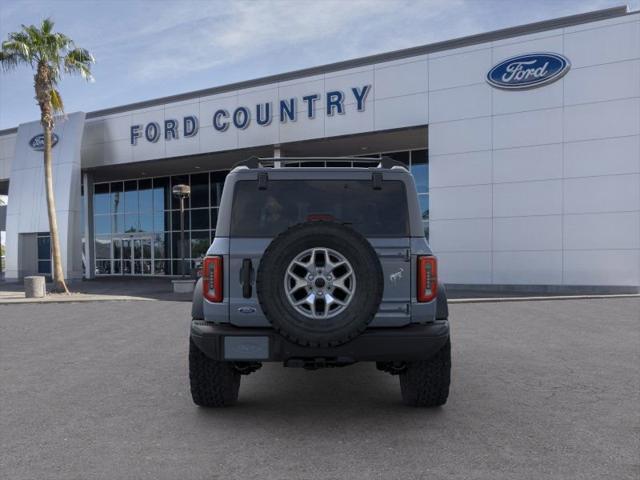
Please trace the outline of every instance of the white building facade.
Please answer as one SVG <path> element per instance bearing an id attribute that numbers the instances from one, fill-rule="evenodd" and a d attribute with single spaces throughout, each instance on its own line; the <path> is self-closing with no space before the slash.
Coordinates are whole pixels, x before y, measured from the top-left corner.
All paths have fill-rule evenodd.
<path id="1" fill-rule="evenodd" d="M 190 183 L 193 194 L 188 210 L 188 256 L 196 260 L 214 236 L 218 196 L 225 172 L 236 162 L 251 156 L 366 156 L 387 154 L 405 163 L 415 175 L 430 243 L 439 260 L 440 275 L 446 284 L 550 288 L 600 288 L 612 291 L 637 291 L 640 284 L 640 13 L 613 8 L 206 90 L 96 112 L 72 114 L 57 123 L 54 153 L 56 199 L 63 245 L 65 270 L 71 278 L 99 275 L 171 275 L 177 272 L 176 206 L 169 189 L 177 183 Z M 15 279 L 39 271 L 46 273 L 48 240 L 37 121 L 0 132 L 0 193 L 8 194 L 6 279 Z"/>

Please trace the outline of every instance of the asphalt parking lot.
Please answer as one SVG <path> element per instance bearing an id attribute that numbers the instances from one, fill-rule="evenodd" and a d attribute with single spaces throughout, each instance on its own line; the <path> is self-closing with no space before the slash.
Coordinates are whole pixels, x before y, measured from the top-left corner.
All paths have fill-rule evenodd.
<path id="1" fill-rule="evenodd" d="M 640 474 L 640 299 L 626 298 L 452 305 L 451 312 L 453 335 L 453 381 L 449 404 L 433 411 L 402 406 L 396 377 L 379 372 L 370 364 L 311 372 L 270 365 L 242 380 L 239 406 L 208 411 L 193 406 L 188 392 L 187 361 L 188 303 L 162 301 L 0 306 L 0 477 L 10 479 L 373 479 L 453 478 L 478 479 L 639 478 Z"/>

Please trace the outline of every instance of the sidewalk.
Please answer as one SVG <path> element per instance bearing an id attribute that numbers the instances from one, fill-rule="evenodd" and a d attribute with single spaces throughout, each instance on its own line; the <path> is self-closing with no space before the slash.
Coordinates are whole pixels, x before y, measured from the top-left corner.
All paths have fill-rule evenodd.
<path id="1" fill-rule="evenodd" d="M 149 301 L 158 300 L 191 302 L 192 294 L 177 294 L 173 292 L 171 279 L 159 278 L 103 278 L 91 280 L 70 282 L 68 286 L 71 294 L 48 293 L 46 297 L 29 299 L 25 298 L 23 283 L 0 282 L 0 304 L 29 303 L 53 303 L 99 301 Z M 47 284 L 47 291 L 49 291 L 51 284 Z"/>

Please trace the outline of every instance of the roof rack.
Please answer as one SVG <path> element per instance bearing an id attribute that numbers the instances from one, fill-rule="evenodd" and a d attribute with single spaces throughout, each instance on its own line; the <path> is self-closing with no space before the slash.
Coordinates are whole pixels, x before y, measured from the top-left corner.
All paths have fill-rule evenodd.
<path id="1" fill-rule="evenodd" d="M 406 165 L 389 157 L 384 156 L 380 158 L 368 157 L 292 157 L 268 158 L 252 157 L 246 160 L 236 163 L 232 168 L 241 167 L 246 167 L 250 169 L 267 168 L 276 168 L 285 166 L 289 164 L 316 163 L 318 162 L 331 163 L 342 163 L 347 162 L 370 163 L 372 164 L 370 168 L 377 168 L 390 169 L 394 167 L 400 167 L 407 170 Z"/>

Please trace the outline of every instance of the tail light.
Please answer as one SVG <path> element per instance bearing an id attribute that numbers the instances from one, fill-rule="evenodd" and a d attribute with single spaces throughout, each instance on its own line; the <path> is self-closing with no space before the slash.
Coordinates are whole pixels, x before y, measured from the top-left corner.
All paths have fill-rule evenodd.
<path id="1" fill-rule="evenodd" d="M 219 303 L 223 301 L 223 258 L 220 256 L 209 256 L 204 258 L 202 267 L 203 289 L 203 295 L 209 302 Z"/>
<path id="2" fill-rule="evenodd" d="M 431 302 L 437 295 L 437 287 L 438 283 L 437 276 L 437 262 L 435 256 L 419 256 L 417 259 L 418 264 L 417 275 L 417 302 Z"/>

